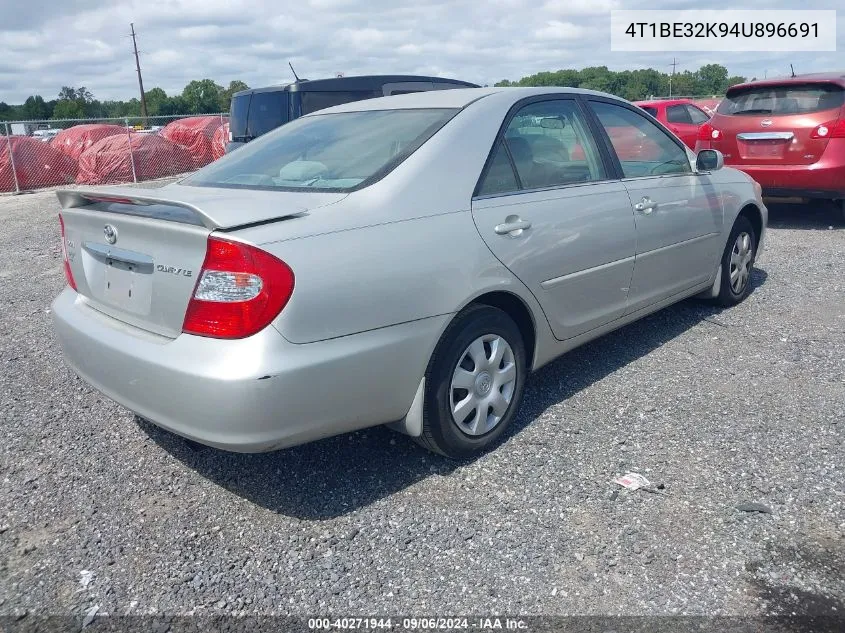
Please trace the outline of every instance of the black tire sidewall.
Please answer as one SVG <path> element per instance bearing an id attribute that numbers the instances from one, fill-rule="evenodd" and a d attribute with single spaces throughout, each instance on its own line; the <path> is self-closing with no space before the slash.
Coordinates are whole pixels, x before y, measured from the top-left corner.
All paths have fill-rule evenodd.
<path id="1" fill-rule="evenodd" d="M 526 370 L 526 356 L 524 344 L 519 328 L 504 311 L 488 306 L 473 306 L 457 317 L 444 334 L 436 350 L 426 376 L 426 398 L 424 410 L 424 431 L 429 441 L 435 445 L 438 451 L 451 458 L 463 458 L 479 452 L 494 444 L 505 431 L 520 408 L 523 394 Z M 505 414 L 496 427 L 484 435 L 475 437 L 464 434 L 453 421 L 450 406 L 450 390 L 452 374 L 462 354 L 475 339 L 486 334 L 493 334 L 503 337 L 513 350 L 516 369 L 516 383 L 512 400 Z"/>
<path id="2" fill-rule="evenodd" d="M 725 305 L 731 305 L 739 303 L 750 294 L 752 286 L 751 278 L 757 253 L 758 237 L 751 222 L 744 216 L 739 216 L 732 227 L 721 261 L 722 275 L 719 300 Z M 743 232 L 747 232 L 751 236 L 753 256 L 749 270 L 749 278 L 743 290 L 739 293 L 734 292 L 730 282 L 730 259 L 733 248 L 738 236 Z"/>

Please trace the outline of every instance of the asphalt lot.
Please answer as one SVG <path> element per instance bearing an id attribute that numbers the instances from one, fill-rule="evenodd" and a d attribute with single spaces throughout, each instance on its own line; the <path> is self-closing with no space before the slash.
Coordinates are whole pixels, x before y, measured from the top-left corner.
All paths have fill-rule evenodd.
<path id="1" fill-rule="evenodd" d="M 726 312 L 689 300 L 569 353 L 529 379 L 523 411 L 504 445 L 470 463 L 456 464 L 431 455 L 400 435 L 378 428 L 266 455 L 237 455 L 199 448 L 143 422 L 92 390 L 65 368 L 51 330 L 49 303 L 64 285 L 54 193 L 0 197 L 0 522 L 0 614 L 84 614 L 97 605 L 102 613 L 488 614 L 843 614 L 845 601 L 845 227 L 829 213 L 796 205 L 773 207 L 767 249 L 752 280 L 756 288 L 745 303 Z M 634 470 L 665 486 L 663 495 L 621 490 L 611 479 Z M 740 511 L 742 502 L 764 503 L 772 514 Z"/>

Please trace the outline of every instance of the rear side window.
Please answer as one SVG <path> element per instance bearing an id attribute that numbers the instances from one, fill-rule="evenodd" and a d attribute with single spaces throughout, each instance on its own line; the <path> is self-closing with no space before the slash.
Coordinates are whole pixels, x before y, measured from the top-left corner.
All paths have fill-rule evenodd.
<path id="1" fill-rule="evenodd" d="M 657 108 L 652 107 L 648 106 L 641 106 L 642 111 L 643 110 L 651 116 L 656 118 L 658 113 Z"/>
<path id="2" fill-rule="evenodd" d="M 248 134 L 252 136 L 260 136 L 288 121 L 287 93 L 283 91 L 272 91 L 253 93 L 249 109 Z"/>
<path id="3" fill-rule="evenodd" d="M 730 91 L 717 108 L 717 113 L 727 115 L 782 115 L 805 114 L 840 108 L 843 104 L 843 96 L 845 92 L 841 87 L 830 84 L 796 84 L 790 83 L 777 86 L 752 86 Z"/>
<path id="4" fill-rule="evenodd" d="M 536 189 L 590 182 L 604 179 L 605 175 L 598 151 L 577 103 L 569 99 L 536 102 L 526 105 L 513 116 L 505 132 L 504 145 L 498 144 L 489 168 L 479 189 L 479 195 L 489 195 L 518 189 Z M 514 175 L 509 161 L 517 171 Z"/>
<path id="5" fill-rule="evenodd" d="M 302 108 L 302 115 L 309 114 L 319 110 L 346 103 L 378 97 L 383 96 L 381 92 L 372 90 L 366 91 L 305 91 L 300 91 Z"/>
<path id="6" fill-rule="evenodd" d="M 692 124 L 693 122 L 688 111 L 684 105 L 673 105 L 667 107 L 667 120 L 669 123 Z"/>

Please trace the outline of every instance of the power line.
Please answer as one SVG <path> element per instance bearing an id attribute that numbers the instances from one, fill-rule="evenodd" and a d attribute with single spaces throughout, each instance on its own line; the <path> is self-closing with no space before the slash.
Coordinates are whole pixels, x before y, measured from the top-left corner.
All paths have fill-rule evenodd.
<path id="1" fill-rule="evenodd" d="M 141 102 L 141 112 L 145 125 L 148 113 L 146 103 L 141 71 L 140 67 L 139 58 L 136 40 L 136 35 L 134 29 L 134 23 L 130 23 L 133 46 L 139 85 Z"/>

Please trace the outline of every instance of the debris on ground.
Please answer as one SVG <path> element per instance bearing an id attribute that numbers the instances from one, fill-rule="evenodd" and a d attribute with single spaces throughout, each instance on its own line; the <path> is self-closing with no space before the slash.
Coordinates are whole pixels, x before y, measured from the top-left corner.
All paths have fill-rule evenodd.
<path id="1" fill-rule="evenodd" d="M 753 502 L 742 502 L 736 505 L 736 509 L 737 509 L 743 512 L 754 513 L 754 512 L 768 514 L 772 514 L 773 512 L 771 508 L 761 503 Z"/>

